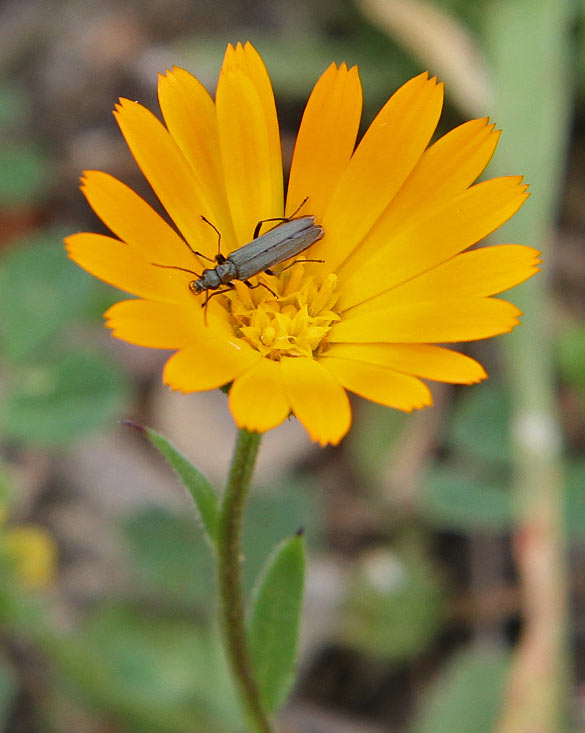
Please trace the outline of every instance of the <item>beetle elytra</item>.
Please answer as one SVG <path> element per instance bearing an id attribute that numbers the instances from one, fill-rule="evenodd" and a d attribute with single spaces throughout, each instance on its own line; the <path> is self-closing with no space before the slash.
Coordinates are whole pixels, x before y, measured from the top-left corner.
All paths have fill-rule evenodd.
<path id="1" fill-rule="evenodd" d="M 275 293 L 264 283 L 251 284 L 248 279 L 262 272 L 273 275 L 271 268 L 301 253 L 324 236 L 325 232 L 323 228 L 315 223 L 315 217 L 311 215 L 295 218 L 283 218 L 281 223 L 259 236 L 260 227 L 264 221 L 275 221 L 277 218 L 264 220 L 258 223 L 254 232 L 254 239 L 225 256 L 218 252 L 213 260 L 187 245 L 194 255 L 215 263 L 215 267 L 204 269 L 201 274 L 180 267 L 151 263 L 158 267 L 181 270 L 193 274 L 196 278 L 189 283 L 190 290 L 196 294 L 207 293 L 203 306 L 215 295 L 226 292 L 234 287 L 234 280 L 240 280 L 252 289 L 262 286 L 277 297 Z M 218 233 L 218 250 L 221 239 L 220 233 L 212 223 L 203 216 L 201 217 Z M 317 261 L 323 260 L 300 260 L 300 262 Z"/>

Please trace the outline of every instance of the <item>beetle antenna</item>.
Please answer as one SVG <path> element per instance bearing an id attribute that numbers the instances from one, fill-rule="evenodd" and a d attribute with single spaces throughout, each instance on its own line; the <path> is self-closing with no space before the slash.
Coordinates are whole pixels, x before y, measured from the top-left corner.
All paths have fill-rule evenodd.
<path id="1" fill-rule="evenodd" d="M 153 266 L 166 269 L 172 269 L 188 273 L 193 275 L 198 278 L 202 278 L 202 275 L 193 271 L 189 269 L 177 266 L 167 265 L 151 262 L 150 264 Z"/>
<path id="2" fill-rule="evenodd" d="M 295 217 L 307 202 L 309 198 L 310 197 L 306 196 L 301 203 L 295 210 L 287 219 L 291 219 L 295 218 Z"/>
<path id="3" fill-rule="evenodd" d="M 221 233 L 215 225 L 203 215 L 201 215 L 201 219 L 210 226 L 217 233 L 218 237 L 218 256 L 222 255 L 221 254 Z"/>

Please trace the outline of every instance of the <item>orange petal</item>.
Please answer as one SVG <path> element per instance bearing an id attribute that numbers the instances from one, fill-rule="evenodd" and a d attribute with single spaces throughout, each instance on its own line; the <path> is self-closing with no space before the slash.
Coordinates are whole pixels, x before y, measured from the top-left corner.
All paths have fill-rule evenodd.
<path id="1" fill-rule="evenodd" d="M 291 409 L 284 389 L 282 376 L 279 363 L 268 359 L 263 358 L 255 362 L 251 369 L 236 378 L 229 392 L 229 403 L 231 412 L 238 427 L 250 431 L 262 433 L 279 425 L 288 417 Z"/>
<path id="2" fill-rule="evenodd" d="M 355 343 L 330 344 L 324 356 L 330 356 L 380 366 L 399 372 L 446 383 L 467 384 L 476 383 L 486 378 L 487 374 L 481 364 L 470 357 L 443 347 L 425 344 Z"/>
<path id="3" fill-rule="evenodd" d="M 492 298 L 469 297 L 455 298 L 444 297 L 439 300 L 428 302 L 402 303 L 382 311 L 375 311 L 354 317 L 346 317 L 332 327 L 328 339 L 331 343 L 340 342 L 370 343 L 374 342 L 389 343 L 434 343 L 468 341 L 486 338 L 510 331 L 518 324 L 518 318 L 521 314 L 518 308 L 508 302 Z"/>
<path id="4" fill-rule="evenodd" d="M 138 103 L 125 99 L 121 99 L 115 110 L 115 116 L 127 143 L 137 163 L 164 207 L 192 247 L 209 255 L 215 254 L 217 247 L 217 237 L 211 228 L 201 218 L 202 214 L 213 220 L 214 212 L 206 192 L 202 187 L 185 158 L 169 133 L 151 112 Z"/>
<path id="5" fill-rule="evenodd" d="M 396 235 L 386 229 L 383 222 L 373 229 L 370 236 L 377 240 L 376 254 L 356 268 L 340 288 L 339 308 L 345 310 L 376 296 L 454 256 L 490 234 L 514 214 L 527 199 L 526 186 L 521 184 L 521 177 L 506 177 L 489 180 L 478 184 L 431 212 L 419 218 L 414 218 L 408 228 L 403 228 Z"/>
<path id="6" fill-rule="evenodd" d="M 190 73 L 175 66 L 173 70 L 159 76 L 158 95 L 162 113 L 169 132 L 190 165 L 200 190 L 204 191 L 210 207 L 209 218 L 218 228 L 222 235 L 225 254 L 235 247 L 235 238 L 226 194 L 220 155 L 215 105 L 205 87 Z"/>
<path id="7" fill-rule="evenodd" d="M 112 330 L 112 335 L 133 344 L 148 347 L 167 349 L 176 349 L 186 347 L 209 337 L 204 322 L 201 308 L 196 302 L 186 305 L 140 300 L 130 300 L 116 303 L 105 314 L 106 326 Z"/>
<path id="8" fill-rule="evenodd" d="M 382 216 L 381 220 L 376 226 L 382 226 L 394 236 L 402 229 L 407 228 L 415 218 L 421 218 L 428 212 L 464 191 L 474 182 L 490 161 L 500 136 L 500 131 L 494 131 L 494 124 L 488 124 L 488 118 L 483 118 L 467 122 L 450 131 L 426 150 Z M 375 253 L 379 247 L 379 238 L 374 236 L 365 238 L 338 270 L 340 275 L 348 274 Z"/>
<path id="9" fill-rule="evenodd" d="M 332 63 L 317 82 L 306 105 L 295 146 L 290 175 L 287 198 L 287 215 L 291 215 L 306 197 L 310 199 L 300 213 L 312 214 L 320 221 L 347 165 L 353 152 L 361 116 L 362 104 L 361 86 L 357 66 L 348 70 L 344 63 L 339 69 Z"/>
<path id="10" fill-rule="evenodd" d="M 172 356 L 166 363 L 163 373 L 163 382 L 172 388 L 186 393 L 213 389 L 221 387 L 229 383 L 252 366 L 257 360 L 262 358 L 258 352 L 250 348 L 247 343 L 239 339 L 228 340 L 209 333 L 207 339 L 201 338 L 197 345 L 182 349 Z"/>
<path id="11" fill-rule="evenodd" d="M 190 252 L 186 243 L 149 205 L 130 188 L 109 174 L 98 171 L 86 171 L 82 179 L 81 189 L 93 210 L 115 235 L 138 250 L 148 261 L 163 264 L 169 264 L 201 271 L 201 262 Z"/>
<path id="12" fill-rule="evenodd" d="M 429 80 L 427 74 L 422 74 L 403 85 L 389 100 L 369 127 L 354 154 L 331 200 L 323 219 L 326 236 L 312 249 L 312 256 L 326 260 L 329 269 L 335 271 L 372 227 L 406 179 L 424 151 L 434 131 L 439 118 L 442 104 L 442 85 L 437 85 L 436 79 Z"/>
<path id="13" fill-rule="evenodd" d="M 335 377 L 315 360 L 301 357 L 282 359 L 280 363 L 286 392 L 290 404 L 295 415 L 304 426 L 312 440 L 317 441 L 322 445 L 339 443 L 348 431 L 351 424 L 351 407 L 346 392 Z"/>
<path id="14" fill-rule="evenodd" d="M 439 293 L 448 293 L 450 298 L 461 297 L 488 296 L 502 292 L 526 280 L 539 270 L 539 251 L 523 245 L 499 245 L 485 247 L 461 254 L 357 307 L 350 312 L 352 316 L 372 311 L 376 309 L 384 310 L 400 303 L 406 304 L 436 298 Z"/>
<path id="15" fill-rule="evenodd" d="M 238 244 L 242 245 L 251 240 L 255 226 L 260 219 L 283 216 L 283 180 L 280 141 L 274 99 L 267 72 L 260 58 L 249 43 L 244 48 L 239 43 L 237 48 L 228 47 L 217 87 L 216 101 L 220 148 L 227 193 Z"/>
<path id="16" fill-rule="evenodd" d="M 415 377 L 392 371 L 381 366 L 339 358 L 329 357 L 323 357 L 319 362 L 334 375 L 345 388 L 371 401 L 390 407 L 409 412 L 432 404 L 432 397 L 429 389 L 425 384 Z"/>
<path id="17" fill-rule="evenodd" d="M 195 297 L 189 289 L 189 282 L 195 277 L 187 273 L 155 267 L 135 248 L 109 237 L 92 233 L 80 233 L 69 236 L 65 241 L 68 254 L 70 258 L 94 276 L 122 290 L 148 299 L 176 303 L 191 303 Z"/>

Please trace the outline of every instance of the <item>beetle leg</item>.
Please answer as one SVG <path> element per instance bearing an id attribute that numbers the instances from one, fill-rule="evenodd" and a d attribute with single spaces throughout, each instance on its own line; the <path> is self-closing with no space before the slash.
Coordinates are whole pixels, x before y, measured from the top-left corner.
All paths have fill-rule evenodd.
<path id="1" fill-rule="evenodd" d="M 275 217 L 259 220 L 255 227 L 253 235 L 253 240 L 258 238 L 262 224 L 273 221 L 284 222 L 290 221 L 287 217 Z"/>
<path id="2" fill-rule="evenodd" d="M 314 263 L 323 263 L 326 261 L 322 259 L 297 259 L 280 270 L 277 273 L 271 272 L 267 274 L 279 275 L 288 269 L 296 264 L 301 264 L 309 262 Z M 266 269 L 265 272 L 269 272 Z"/>
<path id="3" fill-rule="evenodd" d="M 308 197 L 305 198 L 293 213 L 288 217 L 275 217 L 263 219 L 257 222 L 253 235 L 253 239 L 256 239 L 259 235 L 262 224 L 268 222 L 274 221 L 285 222 L 291 221 L 305 204 L 308 200 Z"/>
<path id="4" fill-rule="evenodd" d="M 216 290 L 210 294 L 206 290 L 206 297 L 204 302 L 201 306 L 206 307 L 209 301 L 212 297 L 231 291 L 235 286 L 231 281 L 225 284 L 227 287 L 223 290 Z"/>
<path id="5" fill-rule="evenodd" d="M 271 293 L 274 297 L 274 298 L 278 299 L 278 295 L 268 286 L 264 283 L 262 282 L 258 282 L 254 285 L 253 285 L 247 280 L 243 280 L 244 284 L 250 289 L 255 289 L 259 287 L 263 287 Z"/>

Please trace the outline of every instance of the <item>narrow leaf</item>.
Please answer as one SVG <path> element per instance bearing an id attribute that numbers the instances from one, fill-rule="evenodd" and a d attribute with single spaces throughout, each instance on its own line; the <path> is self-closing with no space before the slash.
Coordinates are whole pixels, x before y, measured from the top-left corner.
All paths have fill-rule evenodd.
<path id="1" fill-rule="evenodd" d="M 456 655 L 447 665 L 428 690 L 409 730 L 414 733 L 490 733 L 496 730 L 502 692 L 509 662 L 507 655 L 499 652 L 488 652 L 466 649 Z"/>
<path id="2" fill-rule="evenodd" d="M 210 540 L 214 545 L 216 536 L 218 520 L 218 500 L 215 490 L 205 477 L 170 442 L 159 433 L 149 428 L 144 428 L 146 435 L 151 443 L 171 465 L 192 498 L 198 511 L 203 526 Z"/>
<path id="3" fill-rule="evenodd" d="M 18 681 L 13 669 L 6 659 L 2 656 L 0 659 L 0 726 L 2 730 L 6 730 L 9 724 L 18 694 Z"/>
<path id="4" fill-rule="evenodd" d="M 248 631 L 250 651 L 264 706 L 268 712 L 275 712 L 284 701 L 292 683 L 294 666 L 296 659 L 299 625 L 304 590 L 305 558 L 304 539 L 300 533 L 285 540 L 274 550 L 258 580 L 253 599 Z"/>

